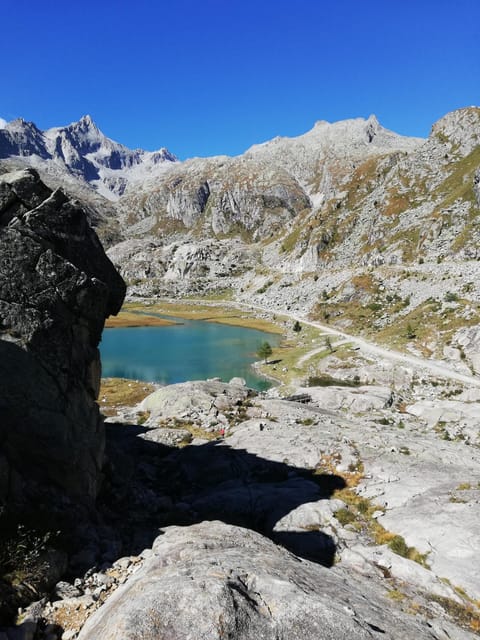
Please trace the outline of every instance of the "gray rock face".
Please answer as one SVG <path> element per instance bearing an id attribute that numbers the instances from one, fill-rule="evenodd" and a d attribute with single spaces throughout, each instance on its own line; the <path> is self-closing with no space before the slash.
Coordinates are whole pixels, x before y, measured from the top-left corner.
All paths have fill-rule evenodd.
<path id="1" fill-rule="evenodd" d="M 100 379 L 99 343 L 105 317 L 119 311 L 125 292 L 125 285 L 106 256 L 79 203 L 68 199 L 62 191 L 50 192 L 32 169 L 0 176 L 0 377 L 2 388 L 0 403 L 0 503 L 14 504 L 34 498 L 39 488 L 54 487 L 66 495 L 89 500 L 96 494 L 103 454 L 104 433 L 95 401 Z"/>
<path id="2" fill-rule="evenodd" d="M 450 112 L 440 119 L 433 125 L 430 137 L 435 137 L 440 140 L 443 144 L 447 144 L 457 152 L 460 151 L 463 155 L 467 155 L 478 146 L 478 133 L 480 125 L 480 108 L 476 107 L 468 107 Z"/>
<path id="3" fill-rule="evenodd" d="M 125 191 L 130 182 L 141 181 L 153 173 L 160 171 L 177 160 L 167 149 L 163 148 L 155 152 L 148 152 L 138 149 L 132 150 L 108 138 L 100 131 L 89 115 L 67 126 L 54 128 L 41 132 L 35 125 L 20 118 L 6 124 L 0 131 L 0 158 L 20 158 L 24 165 L 42 166 L 47 172 L 55 175 L 60 172 L 64 178 L 73 175 L 81 182 L 90 184 L 107 199 L 114 200 Z"/>
<path id="4" fill-rule="evenodd" d="M 208 159 L 194 159 L 172 167 L 154 181 L 146 181 L 141 190 L 128 192 L 119 204 L 120 214 L 124 216 L 126 226 L 133 226 L 133 235 L 143 236 L 145 230 L 140 223 L 146 219 L 151 219 L 150 230 L 164 229 L 203 237 L 245 234 L 259 240 L 271 236 L 301 212 L 311 206 L 310 200 L 297 180 L 283 169 L 253 159 L 219 157 Z"/>
<path id="5" fill-rule="evenodd" d="M 309 562 L 300 562 L 297 558 L 255 532 L 213 521 L 185 528 L 169 526 L 153 545 L 154 554 L 144 565 L 87 623 L 79 636 L 81 640 L 107 640 L 161 638 L 172 640 L 218 640 L 222 638 L 275 640 L 371 638 L 380 634 L 385 638 L 397 639 L 414 638 L 421 640 L 442 637 L 432 633 L 427 624 L 402 614 L 366 580 L 360 578 L 345 580 L 347 574 L 337 569 L 331 571 Z"/>

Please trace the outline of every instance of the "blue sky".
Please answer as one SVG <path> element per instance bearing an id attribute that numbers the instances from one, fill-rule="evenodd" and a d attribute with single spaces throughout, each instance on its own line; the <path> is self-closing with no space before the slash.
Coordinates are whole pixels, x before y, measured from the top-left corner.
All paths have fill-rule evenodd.
<path id="1" fill-rule="evenodd" d="M 480 103 L 480 0 L 202 0 L 92 0 L 60 2 L 56 0 L 1 0 L 0 13 L 2 21 L 0 103 L 0 116 L 8 120 L 21 116 L 43 128 L 66 124 L 89 112 L 107 136 L 133 147 L 154 149 L 165 146 L 181 158 L 219 154 L 239 154 L 252 144 L 280 135 L 296 136 L 310 129 L 316 120 L 334 120 L 376 114 L 382 124 L 402 134 L 426 136 L 434 121 L 452 109 Z"/>

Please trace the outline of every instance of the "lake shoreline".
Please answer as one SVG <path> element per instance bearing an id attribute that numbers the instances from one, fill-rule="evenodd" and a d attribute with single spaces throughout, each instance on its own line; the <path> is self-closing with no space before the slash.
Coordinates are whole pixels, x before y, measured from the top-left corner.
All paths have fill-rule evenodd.
<path id="1" fill-rule="evenodd" d="M 285 335 L 285 327 L 280 322 L 277 314 L 272 313 L 273 319 L 261 318 L 227 301 L 194 300 L 182 299 L 178 301 L 170 299 L 157 299 L 146 298 L 135 300 L 129 299 L 124 305 L 123 310 L 119 313 L 141 314 L 150 315 L 154 318 L 156 313 L 162 316 L 169 316 L 189 320 L 196 320 L 254 329 L 279 335 Z"/>
<path id="2" fill-rule="evenodd" d="M 227 322 L 219 322 L 219 312 L 203 307 L 200 314 L 197 306 L 194 310 L 190 304 L 182 320 L 179 316 L 178 304 L 167 310 L 175 321 L 166 321 L 169 326 L 163 326 L 164 319 L 153 314 L 166 311 L 163 305 L 136 306 L 135 311 L 129 306 L 126 311 L 128 322 L 127 326 L 117 325 L 114 331 L 104 331 L 100 349 L 102 361 L 103 378 L 123 378 L 165 384 L 218 377 L 227 383 L 233 377 L 245 378 L 248 387 L 261 391 L 278 382 L 251 366 L 257 358 L 256 353 L 262 341 L 269 341 L 275 348 L 281 339 L 279 333 L 266 332 L 266 322 L 262 320 L 262 329 L 258 328 L 258 321 L 254 318 L 255 328 L 245 325 L 244 319 L 236 311 L 233 318 L 231 312 L 225 317 L 224 309 L 222 317 Z M 158 327 L 152 319 L 161 321 Z M 134 323 L 130 322 L 129 316 L 134 316 Z"/>
<path id="3" fill-rule="evenodd" d="M 167 319 L 152 315 L 144 314 L 138 312 L 120 311 L 117 315 L 108 317 L 105 322 L 105 328 L 129 328 L 155 326 L 169 326 L 179 324 L 175 322 Z"/>

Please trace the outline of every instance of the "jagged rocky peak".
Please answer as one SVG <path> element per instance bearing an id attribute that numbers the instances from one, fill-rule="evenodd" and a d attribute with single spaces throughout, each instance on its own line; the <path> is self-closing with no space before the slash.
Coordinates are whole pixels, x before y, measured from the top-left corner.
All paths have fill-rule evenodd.
<path id="1" fill-rule="evenodd" d="M 28 122 L 21 118 L 9 122 L 3 121 L 5 126 L 0 126 L 0 158 L 5 158 L 11 156 L 24 156 L 37 155 L 42 158 L 47 157 L 47 152 L 42 132 L 36 126 L 33 122 Z"/>
<path id="2" fill-rule="evenodd" d="M 79 154 L 84 155 L 97 151 L 102 144 L 105 144 L 108 140 L 93 121 L 91 116 L 87 115 L 82 117 L 79 121 L 72 123 L 65 127 L 56 127 L 45 131 L 45 137 L 51 141 L 56 142 L 58 138 L 69 141 L 75 148 Z"/>
<path id="3" fill-rule="evenodd" d="M 50 494 L 88 502 L 93 500 L 98 489 L 103 458 L 104 432 L 96 401 L 100 378 L 100 362 L 98 348 L 105 317 L 118 312 L 125 294 L 125 285 L 105 253 L 95 233 L 89 225 L 84 207 L 59 189 L 53 192 L 42 183 L 37 172 L 31 168 L 0 176 L 0 378 L 2 392 L 0 403 L 0 506 L 14 511 L 33 504 L 39 504 Z"/>
<path id="4" fill-rule="evenodd" d="M 24 164 L 35 166 L 58 178 L 63 172 L 65 179 L 71 182 L 73 178 L 87 184 L 111 201 L 116 199 L 127 190 L 129 186 L 143 182 L 149 176 L 156 176 L 177 161 L 176 157 L 165 148 L 150 152 L 139 149 L 132 150 L 104 135 L 90 115 L 85 115 L 77 121 L 62 127 L 54 127 L 44 131 L 39 130 L 34 124 L 20 119 L 0 125 L 0 158 L 21 158 Z"/>

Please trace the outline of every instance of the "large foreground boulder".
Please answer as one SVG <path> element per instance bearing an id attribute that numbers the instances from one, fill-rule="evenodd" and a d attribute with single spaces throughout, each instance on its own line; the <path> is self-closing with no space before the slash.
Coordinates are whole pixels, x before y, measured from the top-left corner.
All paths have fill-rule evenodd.
<path id="1" fill-rule="evenodd" d="M 145 563 L 89 620 L 79 636 L 80 640 L 145 640 L 155 638 L 173 640 L 218 640 L 225 638 L 240 640 L 333 640 L 377 638 L 431 640 L 449 636 L 433 633 L 431 626 L 402 613 L 370 582 L 298 558 L 259 534 L 249 530 L 214 521 L 186 527 L 168 527 L 155 541 L 152 555 Z"/>
<path id="2" fill-rule="evenodd" d="M 118 312 L 125 294 L 125 284 L 105 254 L 97 236 L 88 224 L 85 210 L 79 202 L 71 200 L 60 189 L 52 193 L 42 182 L 33 169 L 0 175 L 0 385 L 0 505 L 15 508 L 30 504 L 46 492 L 54 491 L 75 501 L 92 502 L 97 492 L 103 456 L 104 434 L 96 401 L 100 378 L 100 362 L 98 349 L 105 318 Z"/>

